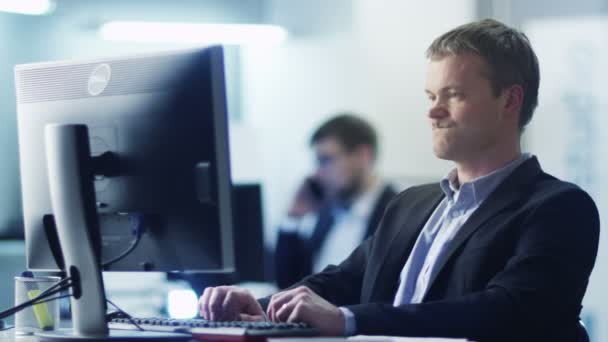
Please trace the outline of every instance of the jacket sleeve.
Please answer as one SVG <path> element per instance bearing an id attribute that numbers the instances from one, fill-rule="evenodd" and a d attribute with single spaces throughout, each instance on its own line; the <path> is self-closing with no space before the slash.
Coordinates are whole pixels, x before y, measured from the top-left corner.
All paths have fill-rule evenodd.
<path id="1" fill-rule="evenodd" d="M 322 272 L 311 275 L 294 284 L 287 289 L 289 289 L 301 286 L 306 286 L 322 297 L 335 305 L 340 306 L 357 303 L 360 297 L 363 275 L 371 244 L 374 237 L 372 236 L 363 243 L 344 261 L 339 266 L 331 265 L 327 266 Z M 259 299 L 261 306 L 266 310 L 270 297 Z"/>

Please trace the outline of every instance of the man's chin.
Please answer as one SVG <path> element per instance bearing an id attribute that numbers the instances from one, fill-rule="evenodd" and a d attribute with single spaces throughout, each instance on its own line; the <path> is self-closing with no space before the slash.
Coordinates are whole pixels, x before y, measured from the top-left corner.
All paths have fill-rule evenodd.
<path id="1" fill-rule="evenodd" d="M 433 148 L 433 151 L 435 155 L 438 159 L 447 160 L 453 160 L 453 158 L 449 150 L 440 148 Z"/>

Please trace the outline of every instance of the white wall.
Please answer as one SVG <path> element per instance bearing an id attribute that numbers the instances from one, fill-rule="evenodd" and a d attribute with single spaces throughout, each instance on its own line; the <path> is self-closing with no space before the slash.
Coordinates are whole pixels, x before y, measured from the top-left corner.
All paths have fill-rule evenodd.
<path id="1" fill-rule="evenodd" d="M 606 112 L 608 101 L 605 90 L 605 76 L 608 71 L 608 17 L 571 17 L 555 19 L 530 19 L 524 27 L 536 50 L 539 60 L 541 75 L 539 94 L 539 105 L 526 135 L 528 149 L 538 155 L 544 169 L 555 176 L 579 185 L 593 197 L 599 209 L 601 223 L 606 223 L 608 204 L 608 183 L 605 178 L 608 168 L 605 157 L 608 138 L 603 132 L 608 123 Z M 600 233 L 600 245 L 596 263 L 583 304 L 583 319 L 589 323 L 593 341 L 608 341 L 608 295 L 605 290 L 608 286 L 608 262 L 606 254 L 608 239 L 605 233 Z M 576 235 L 578 227 L 572 227 L 572 233 Z"/>
<path id="2" fill-rule="evenodd" d="M 314 128 L 336 110 L 353 110 L 365 114 L 376 126 L 381 135 L 382 153 L 379 163 L 379 172 L 391 178 L 439 179 L 449 168 L 449 164 L 433 158 L 430 142 L 430 131 L 425 117 L 427 101 L 423 91 L 426 65 L 425 49 L 436 36 L 453 27 L 474 19 L 474 0 L 448 1 L 435 0 L 425 1 L 382 0 L 324 1 L 306 1 L 306 10 L 284 5 L 283 1 L 270 1 L 269 21 L 282 23 L 294 33 L 285 44 L 272 50 L 242 50 L 242 104 L 244 123 L 255 133 L 259 148 L 257 171 L 265 187 L 267 234 L 267 241 L 272 244 L 275 238 L 275 229 L 291 199 L 292 193 L 304 175 L 312 171 L 312 156 L 308 147 L 308 138 Z M 317 16 L 317 13 L 335 13 L 331 15 Z M 310 23 L 310 31 L 305 30 L 306 22 Z"/>

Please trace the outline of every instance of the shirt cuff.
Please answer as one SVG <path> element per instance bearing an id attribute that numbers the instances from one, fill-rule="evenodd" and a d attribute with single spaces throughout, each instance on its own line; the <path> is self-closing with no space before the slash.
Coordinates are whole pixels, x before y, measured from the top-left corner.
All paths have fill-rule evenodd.
<path id="1" fill-rule="evenodd" d="M 356 322 L 355 317 L 353 312 L 348 309 L 344 307 L 339 307 L 339 308 L 343 314 L 345 321 L 344 332 L 344 336 L 351 336 L 355 334 L 356 330 Z"/>

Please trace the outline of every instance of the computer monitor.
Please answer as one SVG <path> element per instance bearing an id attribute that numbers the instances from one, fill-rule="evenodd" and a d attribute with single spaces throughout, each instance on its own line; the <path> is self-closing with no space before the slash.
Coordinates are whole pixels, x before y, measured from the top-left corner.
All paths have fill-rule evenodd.
<path id="1" fill-rule="evenodd" d="M 80 336 L 107 335 L 107 325 L 99 323 L 105 303 L 99 265 L 117 256 L 138 241 L 136 248 L 121 260 L 105 267 L 109 270 L 147 271 L 232 272 L 234 268 L 230 175 L 223 56 L 222 47 L 210 47 L 204 49 L 120 58 L 21 65 L 15 67 L 22 194 L 28 268 L 34 270 L 55 270 L 62 267 L 72 277 L 81 278 L 83 294 L 79 300 L 72 299 L 75 333 Z"/>

